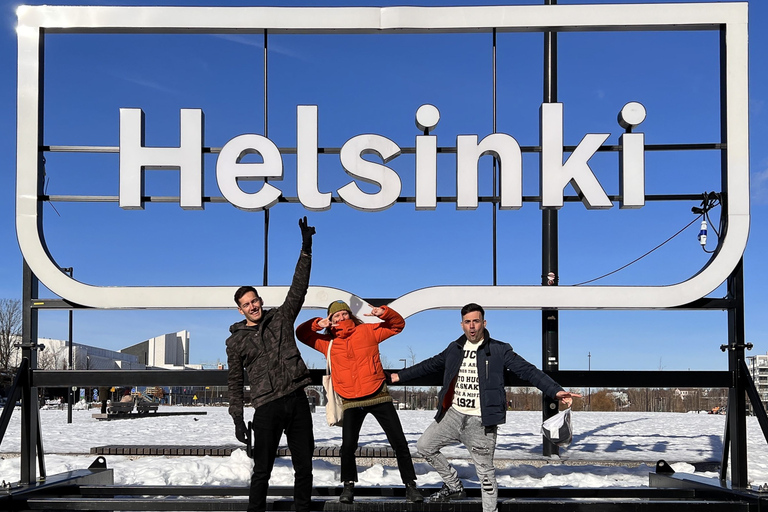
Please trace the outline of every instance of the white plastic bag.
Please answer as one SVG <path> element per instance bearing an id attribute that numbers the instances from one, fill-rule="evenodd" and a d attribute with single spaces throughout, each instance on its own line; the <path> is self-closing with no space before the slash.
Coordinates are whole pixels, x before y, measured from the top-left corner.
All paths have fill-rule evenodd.
<path id="1" fill-rule="evenodd" d="M 567 446 L 571 443 L 572 439 L 571 409 L 568 408 L 549 418 L 542 423 L 542 433 L 549 441 L 558 446 Z"/>

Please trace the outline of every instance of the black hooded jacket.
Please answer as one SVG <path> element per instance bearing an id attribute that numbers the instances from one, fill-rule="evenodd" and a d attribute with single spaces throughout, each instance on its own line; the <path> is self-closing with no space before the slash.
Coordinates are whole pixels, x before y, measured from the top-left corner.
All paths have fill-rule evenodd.
<path id="1" fill-rule="evenodd" d="M 244 393 L 244 369 L 247 373 L 250 386 L 251 404 L 254 408 L 287 395 L 312 383 L 310 373 L 300 354 L 294 335 L 294 324 L 303 304 L 308 289 L 312 257 L 302 252 L 297 263 L 292 282 L 284 302 L 281 306 L 264 311 L 260 322 L 254 326 L 247 326 L 245 320 L 233 324 L 230 328 L 231 336 L 225 341 L 228 361 L 229 414 L 235 419 L 243 419 Z"/>

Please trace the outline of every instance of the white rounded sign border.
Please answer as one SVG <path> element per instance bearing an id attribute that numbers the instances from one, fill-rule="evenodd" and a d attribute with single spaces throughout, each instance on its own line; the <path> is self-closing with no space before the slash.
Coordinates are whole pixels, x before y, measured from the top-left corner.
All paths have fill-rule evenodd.
<path id="1" fill-rule="evenodd" d="M 63 273 L 45 248 L 38 202 L 39 114 L 39 47 L 44 31 L 64 31 L 72 33 L 116 29 L 149 32 L 172 31 L 178 29 L 264 29 L 295 33 L 333 30 L 376 33 L 384 30 L 441 31 L 488 30 L 488 26 L 503 30 L 533 31 L 548 28 L 576 30 L 624 30 L 629 27 L 650 30 L 678 30 L 688 28 L 725 29 L 725 131 L 727 135 L 726 188 L 727 196 L 724 232 L 719 249 L 705 269 L 684 282 L 663 286 L 438 286 L 415 290 L 396 299 L 391 305 L 406 316 L 430 309 L 459 308 L 472 300 L 492 309 L 656 309 L 684 305 L 706 296 L 723 283 L 739 262 L 746 247 L 750 224 L 749 201 L 747 3 L 666 4 L 535 6 L 335 8 L 224 7 L 114 7 L 22 6 L 18 8 L 17 196 L 16 215 L 17 234 L 22 253 L 32 271 L 46 287 L 68 301 L 88 307 L 107 309 L 231 309 L 234 287 L 128 287 L 96 286 L 76 281 Z M 327 287 L 310 287 L 304 307 L 325 308 L 330 301 L 339 299 L 366 306 L 362 300 L 347 291 Z M 288 287 L 260 287 L 267 306 L 281 303 Z M 255 27 L 250 20 L 260 20 Z"/>

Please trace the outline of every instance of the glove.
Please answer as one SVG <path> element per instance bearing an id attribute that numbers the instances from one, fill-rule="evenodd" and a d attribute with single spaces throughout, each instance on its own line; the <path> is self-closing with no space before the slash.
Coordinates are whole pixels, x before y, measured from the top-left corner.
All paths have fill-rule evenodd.
<path id="1" fill-rule="evenodd" d="M 301 250 L 305 253 L 311 256 L 312 241 L 312 237 L 316 232 L 314 226 L 307 226 L 307 217 L 304 215 L 303 219 L 299 219 L 299 225 L 301 230 L 302 238 L 302 246 Z"/>
<path id="2" fill-rule="evenodd" d="M 235 435 L 238 441 L 245 444 L 248 444 L 247 433 L 247 428 L 245 423 L 242 417 L 235 419 Z"/>
<path id="3" fill-rule="evenodd" d="M 385 381 L 388 384 L 392 384 L 392 380 L 391 376 L 392 372 L 384 369 Z"/>

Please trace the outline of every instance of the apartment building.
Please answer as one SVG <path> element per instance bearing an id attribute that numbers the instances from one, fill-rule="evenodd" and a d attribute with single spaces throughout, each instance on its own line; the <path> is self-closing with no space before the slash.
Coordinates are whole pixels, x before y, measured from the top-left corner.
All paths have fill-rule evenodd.
<path id="1" fill-rule="evenodd" d="M 748 366 L 752 379 L 756 387 L 764 408 L 768 411 L 768 353 L 764 355 L 747 356 L 748 363 L 747 366 Z M 752 410 L 751 403 L 749 403 L 750 413 Z"/>

